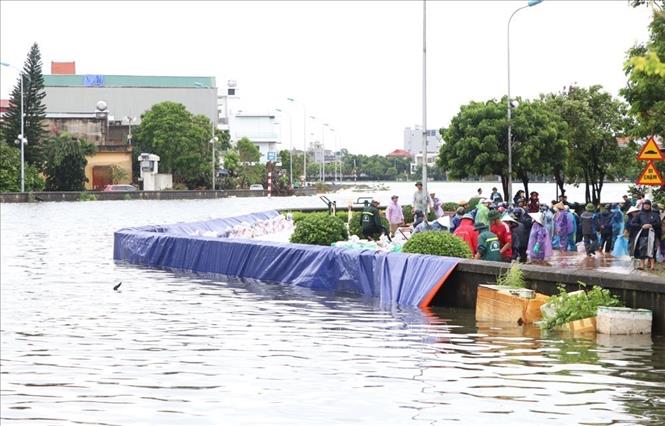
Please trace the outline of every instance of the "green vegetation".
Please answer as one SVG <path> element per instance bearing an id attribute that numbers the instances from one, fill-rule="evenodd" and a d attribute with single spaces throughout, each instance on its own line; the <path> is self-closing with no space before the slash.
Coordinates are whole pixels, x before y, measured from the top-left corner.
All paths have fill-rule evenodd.
<path id="1" fill-rule="evenodd" d="M 152 106 L 152 108 L 143 114 L 141 123 L 134 132 L 135 152 L 149 152 L 160 156 L 160 172 L 173 174 L 173 184 L 181 183 L 191 188 L 211 187 L 211 178 L 212 148 L 210 142 L 212 125 L 209 119 L 202 115 L 193 115 L 180 103 L 165 101 Z M 229 139 L 228 132 L 216 132 L 217 141 L 215 149 L 216 157 L 225 149 L 229 148 Z"/>
<path id="2" fill-rule="evenodd" d="M 45 159 L 42 142 L 45 131 L 43 124 L 46 108 L 42 101 L 45 96 L 41 56 L 38 44 L 34 43 L 31 47 L 23 67 L 23 73 L 18 77 L 17 82 L 11 92 L 9 109 L 2 121 L 2 140 L 12 147 L 20 132 L 21 92 L 20 78 L 23 77 L 23 88 L 24 134 L 28 142 L 24 147 L 25 163 L 35 166 L 38 171 L 42 171 L 43 164 Z"/>
<path id="3" fill-rule="evenodd" d="M 96 195 L 91 193 L 85 192 L 83 192 L 80 194 L 79 201 L 96 201 L 97 199 Z"/>
<path id="4" fill-rule="evenodd" d="M 85 172 L 85 168 L 87 164 L 86 156 L 94 155 L 95 150 L 95 146 L 80 140 L 72 138 L 68 133 L 63 133 L 59 135 L 48 137 L 44 142 L 44 146 L 46 162 L 44 170 L 47 176 L 46 183 L 46 189 L 49 191 L 84 191 L 86 179 Z"/>
<path id="5" fill-rule="evenodd" d="M 428 231 L 415 234 L 406 242 L 402 248 L 402 252 L 409 253 L 414 253 L 463 258 L 471 258 L 472 254 L 468 246 L 465 241 L 458 237 L 446 232 L 434 231 Z"/>
<path id="6" fill-rule="evenodd" d="M 19 148 L 11 146 L 3 142 L 0 142 L 0 192 L 20 192 L 20 152 Z M 45 184 L 44 180 L 39 174 L 35 166 L 26 163 L 24 172 L 25 174 L 25 191 L 43 191 Z"/>
<path id="7" fill-rule="evenodd" d="M 349 239 L 345 223 L 339 218 L 334 216 L 308 215 L 300 220 L 299 220 L 291 237 L 289 242 L 296 243 L 311 244 L 318 245 L 329 246 L 335 242 Z"/>
<path id="8" fill-rule="evenodd" d="M 498 276 L 496 281 L 497 285 L 510 287 L 511 288 L 525 288 L 525 280 L 523 276 L 523 272 L 517 263 L 513 263 L 510 269 L 504 274 Z"/>
<path id="9" fill-rule="evenodd" d="M 553 316 L 544 315 L 541 327 L 547 329 L 551 329 L 569 322 L 585 318 L 594 317 L 599 306 L 622 306 L 621 301 L 615 296 L 611 294 L 609 290 L 594 286 L 591 290 L 572 295 L 568 293 L 563 285 L 558 286 L 559 294 L 550 297 L 548 304 L 556 309 Z M 586 284 L 579 282 L 581 287 L 586 287 Z"/>

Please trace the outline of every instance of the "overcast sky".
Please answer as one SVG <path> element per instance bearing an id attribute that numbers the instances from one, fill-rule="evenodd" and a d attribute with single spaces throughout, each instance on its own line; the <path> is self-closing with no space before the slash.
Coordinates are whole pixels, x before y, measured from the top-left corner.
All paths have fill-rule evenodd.
<path id="1" fill-rule="evenodd" d="M 308 131 L 320 134 L 322 121 L 337 129 L 339 143 L 354 153 L 385 154 L 403 146 L 403 128 L 422 123 L 422 1 L 256 2 L 17 2 L 0 1 L 0 54 L 2 61 L 21 66 L 33 41 L 40 45 L 45 73 L 50 73 L 50 61 L 76 61 L 77 74 L 214 75 L 220 87 L 229 79 L 237 80 L 241 98 L 235 108 L 259 113 L 285 107 L 291 110 L 294 146 L 302 147 L 302 105 L 318 120 L 308 121 Z M 556 91 L 573 82 L 583 85 L 600 84 L 616 96 L 625 83 L 622 66 L 627 48 L 648 38 L 649 8 L 632 9 L 627 1 L 547 1 L 517 13 L 511 25 L 512 96 L 534 97 L 541 93 Z M 511 13 L 527 1 L 427 1 L 428 55 L 428 128 L 446 127 L 461 105 L 470 101 L 500 97 L 507 92 L 506 51 L 506 24 Z M 16 79 L 16 71 L 2 67 L 0 94 L 6 99 Z M 288 119 L 283 117 L 285 148 L 289 145 Z M 303 104 L 288 103 L 286 97 L 292 97 Z M 326 133 L 326 146 L 333 139 L 332 134 Z"/>

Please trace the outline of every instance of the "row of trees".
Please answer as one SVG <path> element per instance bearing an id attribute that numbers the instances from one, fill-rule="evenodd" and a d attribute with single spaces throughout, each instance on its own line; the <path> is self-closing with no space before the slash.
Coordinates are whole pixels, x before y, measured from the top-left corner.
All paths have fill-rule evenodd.
<path id="1" fill-rule="evenodd" d="M 628 103 L 613 97 L 599 86 L 583 87 L 572 85 L 560 92 L 541 95 L 538 99 L 528 100 L 517 99 L 517 107 L 513 108 L 512 132 L 513 178 L 522 182 L 527 193 L 530 179 L 532 175 L 548 175 L 554 178 L 563 195 L 566 185 L 585 185 L 587 202 L 597 203 L 600 199 L 603 186 L 608 179 L 633 179 L 639 174 L 640 166 L 635 159 L 637 145 L 632 141 L 652 135 L 665 135 L 665 13 L 655 2 L 633 1 L 633 7 L 648 4 L 654 8 L 649 41 L 630 50 L 625 66 L 628 84 L 621 92 Z M 457 179 L 471 176 L 494 175 L 500 176 L 505 194 L 507 194 L 508 160 L 506 97 L 500 100 L 493 99 L 482 102 L 472 102 L 463 106 L 447 128 L 440 130 L 445 142 L 439 154 L 437 165 L 447 171 L 450 178 Z"/>

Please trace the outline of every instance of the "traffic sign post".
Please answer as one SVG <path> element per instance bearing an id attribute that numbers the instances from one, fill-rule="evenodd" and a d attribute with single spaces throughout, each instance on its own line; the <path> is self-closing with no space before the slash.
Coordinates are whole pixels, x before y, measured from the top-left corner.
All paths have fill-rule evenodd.
<path id="1" fill-rule="evenodd" d="M 661 186 L 665 185 L 665 181 L 656 166 L 654 161 L 660 161 L 665 160 L 665 158 L 654 138 L 655 137 L 650 137 L 637 155 L 637 160 L 642 161 L 647 161 L 648 163 L 640 175 L 636 182 L 638 185 Z"/>

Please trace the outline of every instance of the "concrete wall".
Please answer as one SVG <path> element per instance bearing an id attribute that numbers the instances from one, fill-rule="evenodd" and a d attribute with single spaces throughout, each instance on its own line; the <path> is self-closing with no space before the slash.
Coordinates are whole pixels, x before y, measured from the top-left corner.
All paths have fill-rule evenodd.
<path id="1" fill-rule="evenodd" d="M 45 91 L 46 95 L 43 101 L 47 112 L 76 113 L 83 112 L 94 112 L 96 103 L 101 100 L 107 103 L 109 114 L 116 120 L 121 120 L 124 116 L 136 117 L 135 125 L 140 124 L 140 115 L 151 108 L 155 104 L 165 101 L 172 101 L 184 104 L 189 112 L 196 114 L 203 114 L 212 120 L 216 120 L 217 114 L 217 88 L 162 88 L 140 87 L 62 87 L 46 86 Z"/>
<path id="2" fill-rule="evenodd" d="M 641 276 L 625 274 L 602 273 L 597 271 L 567 270 L 559 270 L 549 267 L 530 265 L 521 265 L 527 282 L 527 287 L 548 295 L 558 294 L 557 285 L 562 284 L 570 291 L 579 290 L 578 281 L 585 282 L 588 286 L 597 285 L 607 289 L 620 298 L 626 306 L 633 308 L 645 308 L 653 311 L 653 333 L 661 335 L 665 334 L 665 279 L 654 276 Z M 505 272 L 509 268 L 509 264 L 472 260 L 462 260 L 431 303 L 436 306 L 444 306 L 470 308 L 475 308 L 477 287 L 479 284 L 494 283 L 498 275 Z"/>

